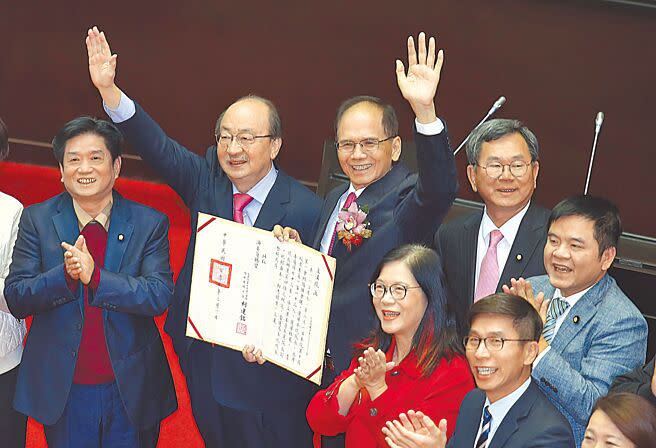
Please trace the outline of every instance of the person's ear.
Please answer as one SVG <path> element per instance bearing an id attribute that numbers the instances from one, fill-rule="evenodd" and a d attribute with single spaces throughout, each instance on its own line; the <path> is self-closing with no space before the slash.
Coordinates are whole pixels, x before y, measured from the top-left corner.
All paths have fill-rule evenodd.
<path id="1" fill-rule="evenodd" d="M 534 341 L 530 341 L 525 344 L 524 351 L 524 365 L 532 365 L 539 353 L 539 346 L 538 342 Z"/>
<path id="2" fill-rule="evenodd" d="M 602 268 L 602 270 L 607 271 L 611 266 L 616 256 L 616 251 L 617 253 L 616 247 L 610 247 L 606 249 L 605 249 L 601 256 Z"/>
<path id="3" fill-rule="evenodd" d="M 473 165 L 469 164 L 467 167 L 467 176 L 473 191 L 477 193 L 476 177 L 475 168 Z"/>
<path id="4" fill-rule="evenodd" d="M 114 161 L 113 163 L 114 179 L 117 179 L 119 176 L 121 168 L 122 163 L 122 159 L 119 155 Z"/>
<path id="5" fill-rule="evenodd" d="M 281 148 L 282 144 L 282 138 L 275 138 L 271 140 L 270 155 L 271 160 L 274 160 L 277 156 Z"/>
<path id="6" fill-rule="evenodd" d="M 391 157 L 393 162 L 394 162 L 398 161 L 401 155 L 402 149 L 402 141 L 400 137 L 401 136 L 396 136 L 392 141 L 392 150 Z"/>

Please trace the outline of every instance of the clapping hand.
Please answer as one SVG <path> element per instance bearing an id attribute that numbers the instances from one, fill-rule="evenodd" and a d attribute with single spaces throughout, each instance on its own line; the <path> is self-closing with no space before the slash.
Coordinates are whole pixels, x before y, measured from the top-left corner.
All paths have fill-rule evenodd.
<path id="1" fill-rule="evenodd" d="M 80 235 L 74 245 L 64 242 L 61 243 L 62 248 L 65 249 L 64 258 L 64 262 L 66 271 L 71 278 L 75 280 L 80 280 L 83 284 L 88 285 L 91 280 L 95 265 L 94 261 L 86 245 L 86 241 L 82 235 Z"/>
<path id="2" fill-rule="evenodd" d="M 359 366 L 355 368 L 354 372 L 356 381 L 360 387 L 366 388 L 372 401 L 382 394 L 387 388 L 385 377 L 386 372 L 394 367 L 395 363 L 386 361 L 385 353 L 380 350 L 375 350 L 370 346 L 358 360 Z"/>
<path id="3" fill-rule="evenodd" d="M 425 33 L 421 32 L 418 38 L 418 52 L 415 48 L 414 38 L 410 36 L 407 41 L 408 57 L 408 70 L 406 75 L 404 64 L 401 60 L 396 59 L 396 71 L 398 86 L 404 98 L 408 101 L 420 123 L 431 123 L 437 119 L 434 103 L 434 99 L 439 82 L 444 59 L 444 50 L 439 50 L 436 57 L 436 47 L 435 38 L 430 37 L 427 49 Z"/>
<path id="4" fill-rule="evenodd" d="M 517 295 L 528 301 L 538 312 L 542 319 L 543 325 L 546 321 L 546 316 L 549 304 L 549 300 L 545 300 L 543 292 L 538 293 L 536 297 L 534 294 L 532 286 L 529 281 L 522 278 L 517 279 L 511 278 L 511 286 L 503 285 L 502 289 L 504 293 Z"/>
<path id="5" fill-rule="evenodd" d="M 392 448 L 444 448 L 446 444 L 447 421 L 443 418 L 437 427 L 431 418 L 419 411 L 417 412 L 411 410 L 406 414 L 400 413 L 399 420 L 395 420 L 391 422 L 386 422 L 386 427 L 382 428 L 388 446 Z"/>

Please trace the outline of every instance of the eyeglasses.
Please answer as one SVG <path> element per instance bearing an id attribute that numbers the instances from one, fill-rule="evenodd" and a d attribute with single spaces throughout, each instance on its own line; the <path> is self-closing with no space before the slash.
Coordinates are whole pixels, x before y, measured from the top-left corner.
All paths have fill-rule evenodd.
<path id="1" fill-rule="evenodd" d="M 471 351 L 476 351 L 479 347 L 481 342 L 483 342 L 486 348 L 490 351 L 499 351 L 503 349 L 505 342 L 529 342 L 533 339 L 510 339 L 495 337 L 490 337 L 482 338 L 474 336 L 468 336 L 463 338 L 463 343 L 466 350 Z"/>
<path id="2" fill-rule="evenodd" d="M 380 143 L 387 141 L 396 137 L 397 136 L 391 136 L 384 139 L 369 138 L 356 142 L 349 140 L 344 140 L 335 142 L 336 149 L 343 153 L 352 153 L 359 144 L 364 152 L 369 153 L 376 151 L 379 147 Z"/>
<path id="3" fill-rule="evenodd" d="M 249 133 L 240 133 L 234 136 L 229 134 L 221 135 L 215 134 L 216 141 L 218 146 L 223 149 L 227 148 L 231 145 L 233 140 L 236 140 L 237 144 L 242 148 L 246 148 L 252 146 L 257 139 L 266 138 L 271 138 L 273 135 L 264 135 L 256 136 Z"/>
<path id="4" fill-rule="evenodd" d="M 384 298 L 385 294 L 389 291 L 390 296 L 395 300 L 399 301 L 405 299 L 407 292 L 407 290 L 412 289 L 421 288 L 421 286 L 406 286 L 402 284 L 393 284 L 388 287 L 386 287 L 383 283 L 377 282 L 369 285 L 372 297 L 379 300 Z"/>
<path id="5" fill-rule="evenodd" d="M 514 161 L 509 164 L 503 164 L 496 162 L 491 163 L 487 165 L 477 165 L 486 171 L 486 173 L 490 178 L 497 179 L 502 175 L 505 167 L 509 167 L 510 173 L 515 177 L 521 177 L 527 172 L 528 166 L 534 162 Z"/>

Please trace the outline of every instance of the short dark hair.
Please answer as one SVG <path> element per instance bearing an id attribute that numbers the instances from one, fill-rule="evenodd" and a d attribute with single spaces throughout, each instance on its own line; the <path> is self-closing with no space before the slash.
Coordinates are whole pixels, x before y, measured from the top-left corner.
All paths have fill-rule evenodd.
<path id="1" fill-rule="evenodd" d="M 598 244 L 600 257 L 606 249 L 617 246 L 622 232 L 622 228 L 619 210 L 616 205 L 604 198 L 587 195 L 576 195 L 563 200 L 554 207 L 548 221 L 548 228 L 552 223 L 561 218 L 571 216 L 577 216 L 585 218 L 593 222 L 594 226 L 594 237 Z"/>
<path id="2" fill-rule="evenodd" d="M 372 96 L 362 95 L 347 99 L 338 108 L 335 121 L 335 134 L 337 138 L 337 133 L 342 117 L 347 110 L 356 105 L 362 103 L 369 103 L 375 106 L 382 111 L 382 124 L 386 137 L 396 137 L 398 134 L 399 125 L 395 110 L 392 106 L 383 102 L 380 98 Z"/>
<path id="3" fill-rule="evenodd" d="M 266 105 L 269 110 L 269 127 L 268 132 L 272 139 L 282 138 L 282 123 L 277 109 L 273 102 L 263 97 L 253 94 L 249 94 L 238 99 L 232 103 L 229 107 L 241 101 L 248 100 L 256 100 Z M 217 135 L 220 131 L 221 124 L 227 109 L 227 107 L 219 116 L 216 122 L 214 131 Z"/>
<path id="4" fill-rule="evenodd" d="M 440 257 L 434 250 L 421 245 L 407 244 L 391 250 L 384 256 L 371 277 L 370 283 L 374 283 L 378 278 L 384 266 L 392 262 L 401 261 L 407 266 L 425 295 L 427 299 L 427 307 L 412 340 L 411 348 L 415 350 L 418 366 L 424 376 L 430 375 L 440 362 L 442 358 L 451 359 L 454 354 L 463 354 L 463 347 L 457 335 L 454 314 L 448 300 Z M 384 333 L 379 321 L 376 327 L 367 339 L 355 345 L 359 355 L 364 348 L 371 347 L 385 351 L 391 346 L 391 335 Z"/>
<path id="5" fill-rule="evenodd" d="M 648 401 L 643 397 L 630 393 L 615 393 L 598 399 L 593 409 L 593 413 L 598 410 L 604 412 L 622 434 L 632 442 L 639 448 L 653 447 L 654 439 L 656 432 L 656 408 Z"/>
<path id="6" fill-rule="evenodd" d="M 5 159 L 7 156 L 9 151 L 8 140 L 8 130 L 4 122 L 0 118 L 0 161 Z"/>
<path id="7" fill-rule="evenodd" d="M 534 133 L 519 120 L 498 118 L 487 121 L 475 128 L 467 141 L 466 147 L 466 151 L 469 164 L 473 165 L 477 165 L 480 154 L 482 143 L 487 142 L 494 141 L 511 134 L 517 133 L 524 139 L 527 144 L 529 153 L 531 157 L 531 162 L 539 161 L 539 146 L 538 141 Z"/>
<path id="8" fill-rule="evenodd" d="M 471 307 L 469 313 L 469 327 L 477 316 L 484 314 L 493 314 L 505 316 L 511 318 L 513 322 L 513 326 L 517 331 L 520 338 L 530 339 L 534 341 L 539 341 L 543 328 L 543 323 L 539 314 L 531 304 L 526 300 L 516 295 L 501 293 L 497 293 L 485 297 L 474 303 Z"/>
<path id="9" fill-rule="evenodd" d="M 122 153 L 124 141 L 123 136 L 116 126 L 108 121 L 88 116 L 80 116 L 68 122 L 61 128 L 52 141 L 54 155 L 59 164 L 63 166 L 64 154 L 66 145 L 69 140 L 75 137 L 86 134 L 93 134 L 103 138 L 105 145 L 110 153 L 113 161 L 117 159 Z"/>

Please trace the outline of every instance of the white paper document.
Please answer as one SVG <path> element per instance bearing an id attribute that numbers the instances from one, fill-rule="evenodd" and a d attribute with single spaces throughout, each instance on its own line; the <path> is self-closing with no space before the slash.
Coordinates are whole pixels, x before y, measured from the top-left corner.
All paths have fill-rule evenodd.
<path id="1" fill-rule="evenodd" d="M 265 359 L 320 385 L 335 270 L 335 259 L 303 245 L 291 242 L 279 242 L 271 232 L 247 226 L 199 212 L 186 335 L 240 351 L 247 344 L 261 348 Z"/>

